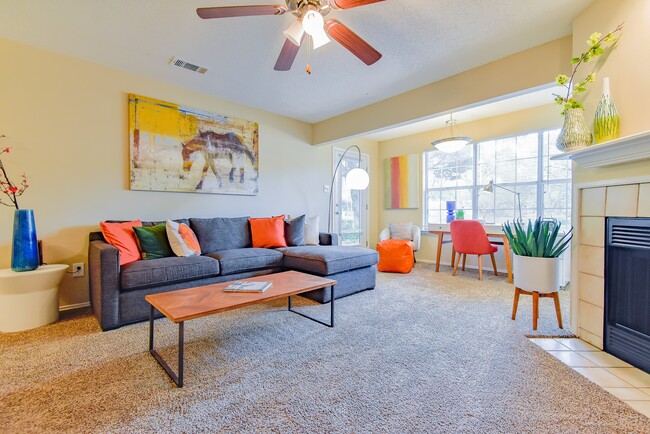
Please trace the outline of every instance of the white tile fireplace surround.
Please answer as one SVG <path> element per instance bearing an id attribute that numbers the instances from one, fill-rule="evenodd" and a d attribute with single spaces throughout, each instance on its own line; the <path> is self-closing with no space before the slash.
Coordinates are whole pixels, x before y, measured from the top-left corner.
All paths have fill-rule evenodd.
<path id="1" fill-rule="evenodd" d="M 650 217 L 650 182 L 609 185 L 598 187 L 579 188 L 579 198 L 578 259 L 578 334 L 581 338 L 602 349 L 603 345 L 604 312 L 605 232 L 605 217 Z"/>
<path id="2" fill-rule="evenodd" d="M 603 350 L 604 321 L 605 257 L 605 217 L 650 217 L 650 172 L 646 174 L 632 178 L 608 179 L 574 185 L 574 219 L 575 243 L 573 248 L 572 281 L 577 283 L 573 286 L 572 299 L 572 328 L 579 337 Z M 627 163 L 650 158 L 650 131 L 575 152 L 568 156 L 581 166 L 593 168 Z"/>

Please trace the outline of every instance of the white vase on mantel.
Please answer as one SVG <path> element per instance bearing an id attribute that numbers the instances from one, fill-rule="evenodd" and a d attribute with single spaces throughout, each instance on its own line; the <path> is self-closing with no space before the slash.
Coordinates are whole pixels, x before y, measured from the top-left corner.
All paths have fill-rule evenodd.
<path id="1" fill-rule="evenodd" d="M 610 84 L 609 77 L 605 77 L 603 80 L 603 93 L 596 109 L 594 119 L 594 137 L 595 143 L 602 143 L 608 141 L 617 139 L 619 137 L 620 121 L 616 107 L 611 97 L 610 90 Z"/>

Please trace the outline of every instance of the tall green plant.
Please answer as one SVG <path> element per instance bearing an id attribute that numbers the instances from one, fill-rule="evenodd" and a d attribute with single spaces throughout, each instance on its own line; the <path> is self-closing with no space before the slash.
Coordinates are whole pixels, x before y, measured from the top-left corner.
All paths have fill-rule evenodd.
<path id="1" fill-rule="evenodd" d="M 569 247 L 569 243 L 572 237 L 572 228 L 558 239 L 561 223 L 554 224 L 551 230 L 551 222 L 543 221 L 540 216 L 533 222 L 529 220 L 525 229 L 523 223 L 515 220 L 511 224 L 508 220 L 501 226 L 515 254 L 520 256 L 539 257 L 556 257 L 563 253 Z"/>

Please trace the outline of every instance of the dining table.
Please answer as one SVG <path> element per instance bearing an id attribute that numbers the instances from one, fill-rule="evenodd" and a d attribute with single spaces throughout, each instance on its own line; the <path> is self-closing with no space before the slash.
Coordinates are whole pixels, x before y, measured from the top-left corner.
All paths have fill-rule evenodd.
<path id="1" fill-rule="evenodd" d="M 512 264 L 510 253 L 510 246 L 507 238 L 504 232 L 500 229 L 490 228 L 486 228 L 486 233 L 491 243 L 497 245 L 502 245 L 503 247 L 509 283 L 513 283 Z M 454 264 L 456 252 L 454 250 L 448 225 L 440 225 L 437 227 L 429 227 L 428 232 L 437 236 L 437 245 L 436 254 L 435 271 L 439 273 L 440 260 L 442 252 L 442 248 L 443 244 L 452 243 L 451 264 Z"/>

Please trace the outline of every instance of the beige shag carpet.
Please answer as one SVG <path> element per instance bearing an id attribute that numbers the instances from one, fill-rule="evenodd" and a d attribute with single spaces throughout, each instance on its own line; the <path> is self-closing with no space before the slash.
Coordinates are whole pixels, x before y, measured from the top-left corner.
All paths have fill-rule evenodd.
<path id="1" fill-rule="evenodd" d="M 142 323 L 103 333 L 89 313 L 72 314 L 54 324 L 26 332 L 0 334 L 0 368 L 4 378 L 0 386 L 0 431 L 4 433 L 84 432 L 170 432 L 177 433 L 210 432 L 388 432 L 621 433 L 650 433 L 650 420 L 568 368 L 525 338 L 531 333 L 531 297 L 522 297 L 517 322 L 510 319 L 513 288 L 504 278 L 487 275 L 485 282 L 479 282 L 473 269 L 452 278 L 448 267 L 435 274 L 431 264 L 418 264 L 410 275 L 379 274 L 377 288 L 336 301 L 336 328 L 330 329 L 288 312 L 284 302 L 269 303 L 187 322 L 185 388 L 177 389 L 147 351 L 148 323 Z M 541 308 L 539 335 L 569 335 L 570 331 L 557 329 L 552 301 L 544 298 Z M 170 346 L 164 352 L 169 359 L 175 354 L 176 327 L 163 319 L 156 321 L 158 346 Z M 328 316 L 328 307 L 301 301 L 299 306 L 314 315 Z M 562 297 L 565 321 L 568 325 L 567 294 Z"/>

